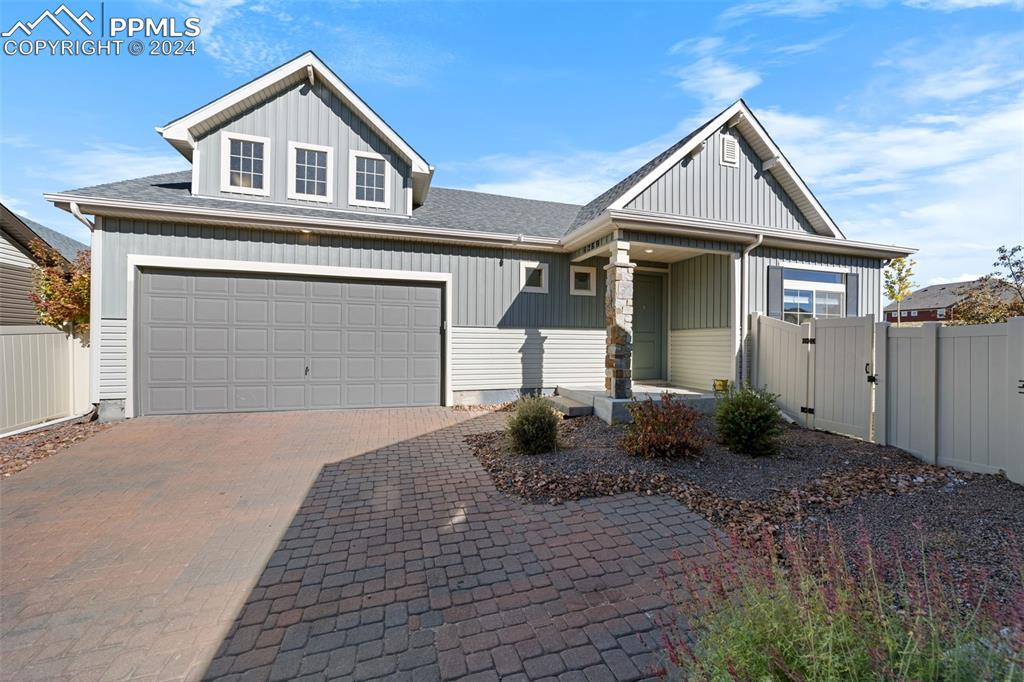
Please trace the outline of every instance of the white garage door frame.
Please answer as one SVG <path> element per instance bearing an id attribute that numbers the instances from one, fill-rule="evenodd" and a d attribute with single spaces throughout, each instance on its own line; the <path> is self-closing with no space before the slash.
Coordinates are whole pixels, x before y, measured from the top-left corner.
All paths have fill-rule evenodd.
<path id="1" fill-rule="evenodd" d="M 202 271 L 236 272 L 289 275 L 301 275 L 332 278 L 386 281 L 425 282 L 442 285 L 444 305 L 444 405 L 450 406 L 454 403 L 451 379 L 451 338 L 452 274 L 445 273 L 312 265 L 181 257 L 157 256 L 138 254 L 127 254 L 127 351 L 129 360 L 127 364 L 127 396 L 124 415 L 129 418 L 136 416 L 135 397 L 135 282 L 141 268 L 163 268 Z"/>

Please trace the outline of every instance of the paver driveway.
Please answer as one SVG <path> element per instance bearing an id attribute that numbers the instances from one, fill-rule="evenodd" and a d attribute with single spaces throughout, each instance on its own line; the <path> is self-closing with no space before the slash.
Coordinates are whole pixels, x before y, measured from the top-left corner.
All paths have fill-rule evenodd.
<path id="1" fill-rule="evenodd" d="M 694 556 L 706 551 L 707 524 L 673 501 L 628 495 L 556 506 L 523 504 L 497 493 L 463 442 L 466 434 L 498 429 L 505 416 L 434 409 L 265 414 L 140 419 L 120 425 L 14 476 L 0 487 L 0 589 L 2 593 L 2 674 L 5 679 L 265 679 L 322 678 L 638 679 L 655 664 L 654 618 L 664 604 L 657 575 L 676 547 Z"/>

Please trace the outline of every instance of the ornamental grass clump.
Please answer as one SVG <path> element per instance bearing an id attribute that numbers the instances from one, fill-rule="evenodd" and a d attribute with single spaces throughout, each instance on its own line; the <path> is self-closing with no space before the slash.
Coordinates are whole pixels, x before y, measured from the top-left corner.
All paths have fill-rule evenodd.
<path id="1" fill-rule="evenodd" d="M 632 419 L 621 442 L 623 449 L 631 455 L 647 458 L 696 456 L 702 452 L 705 444 L 705 438 L 699 426 L 700 413 L 674 398 L 667 392 L 662 394 L 659 402 L 654 402 L 651 398 L 631 403 L 628 407 Z"/>
<path id="2" fill-rule="evenodd" d="M 524 396 L 516 404 L 508 422 L 508 435 L 512 448 L 523 454 L 535 454 L 555 450 L 558 446 L 558 427 L 561 417 L 551 406 L 547 400 L 539 396 Z"/>
<path id="3" fill-rule="evenodd" d="M 764 456 L 777 454 L 779 450 L 779 439 L 782 433 L 780 414 L 775 402 L 778 396 L 767 391 L 754 388 L 747 385 L 739 389 L 733 389 L 719 399 L 715 415 L 716 432 L 720 442 L 734 452 L 754 456 Z"/>
<path id="4" fill-rule="evenodd" d="M 687 680 L 800 680 L 808 682 L 849 680 L 952 681 L 1024 680 L 1024 589 L 1006 605 L 987 599 L 982 586 L 973 594 L 958 593 L 948 571 L 923 551 L 910 558 L 873 546 L 862 530 L 856 547 L 846 552 L 836 534 L 831 531 L 808 540 L 785 535 L 779 548 L 768 534 L 750 547 L 731 542 L 714 561 L 698 563 L 680 561 L 683 576 L 670 585 L 671 598 L 695 639 L 689 640 L 677 624 L 665 624 L 663 639 L 667 660 L 664 678 Z M 973 584 L 984 586 L 983 578 Z"/>

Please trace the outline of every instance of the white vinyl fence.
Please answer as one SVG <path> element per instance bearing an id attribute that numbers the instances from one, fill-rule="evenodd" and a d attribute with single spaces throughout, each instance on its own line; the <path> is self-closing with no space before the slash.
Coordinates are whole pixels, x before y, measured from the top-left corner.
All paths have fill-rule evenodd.
<path id="1" fill-rule="evenodd" d="M 946 327 L 933 323 L 911 328 L 897 328 L 883 322 L 876 325 L 875 344 L 878 380 L 876 419 L 876 441 L 909 451 L 926 462 L 977 472 L 992 473 L 1004 471 L 1011 480 L 1024 484 L 1024 318 L 1015 318 L 1004 324 Z"/>
<path id="2" fill-rule="evenodd" d="M 1013 481 L 1024 484 L 1024 318 L 1016 318 L 1005 324 L 949 327 L 927 322 L 923 326 L 898 328 L 866 318 L 817 320 L 799 326 L 754 314 L 751 321 L 752 383 L 780 395 L 779 408 L 807 426 L 873 440 L 903 449 L 927 462 L 977 472 L 994 473 L 1002 471 Z"/>
<path id="3" fill-rule="evenodd" d="M 39 325 L 0 326 L 0 435 L 49 420 L 87 413 L 91 408 L 89 392 L 90 362 L 88 346 L 83 341 L 69 336 L 56 329 Z"/>

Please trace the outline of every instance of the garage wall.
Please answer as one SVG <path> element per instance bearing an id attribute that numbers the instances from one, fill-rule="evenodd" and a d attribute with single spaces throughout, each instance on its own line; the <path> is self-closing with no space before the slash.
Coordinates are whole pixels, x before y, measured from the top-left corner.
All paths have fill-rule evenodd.
<path id="1" fill-rule="evenodd" d="M 596 296 L 569 296 L 569 256 L 523 250 L 436 244 L 404 240 L 277 232 L 264 230 L 102 218 L 98 227 L 103 233 L 101 254 L 102 267 L 99 372 L 99 397 L 107 401 L 127 398 L 127 256 L 131 254 L 452 273 L 452 350 L 453 390 L 518 389 L 531 386 L 542 376 L 544 381 L 600 381 L 603 376 L 604 328 L 604 271 L 598 258 L 583 264 L 595 266 L 598 278 Z M 520 293 L 520 262 L 537 261 L 549 264 L 549 293 Z M 508 351 L 491 356 L 494 364 L 491 369 L 480 364 L 482 337 Z M 539 346 L 532 341 L 539 335 L 546 341 Z"/>

